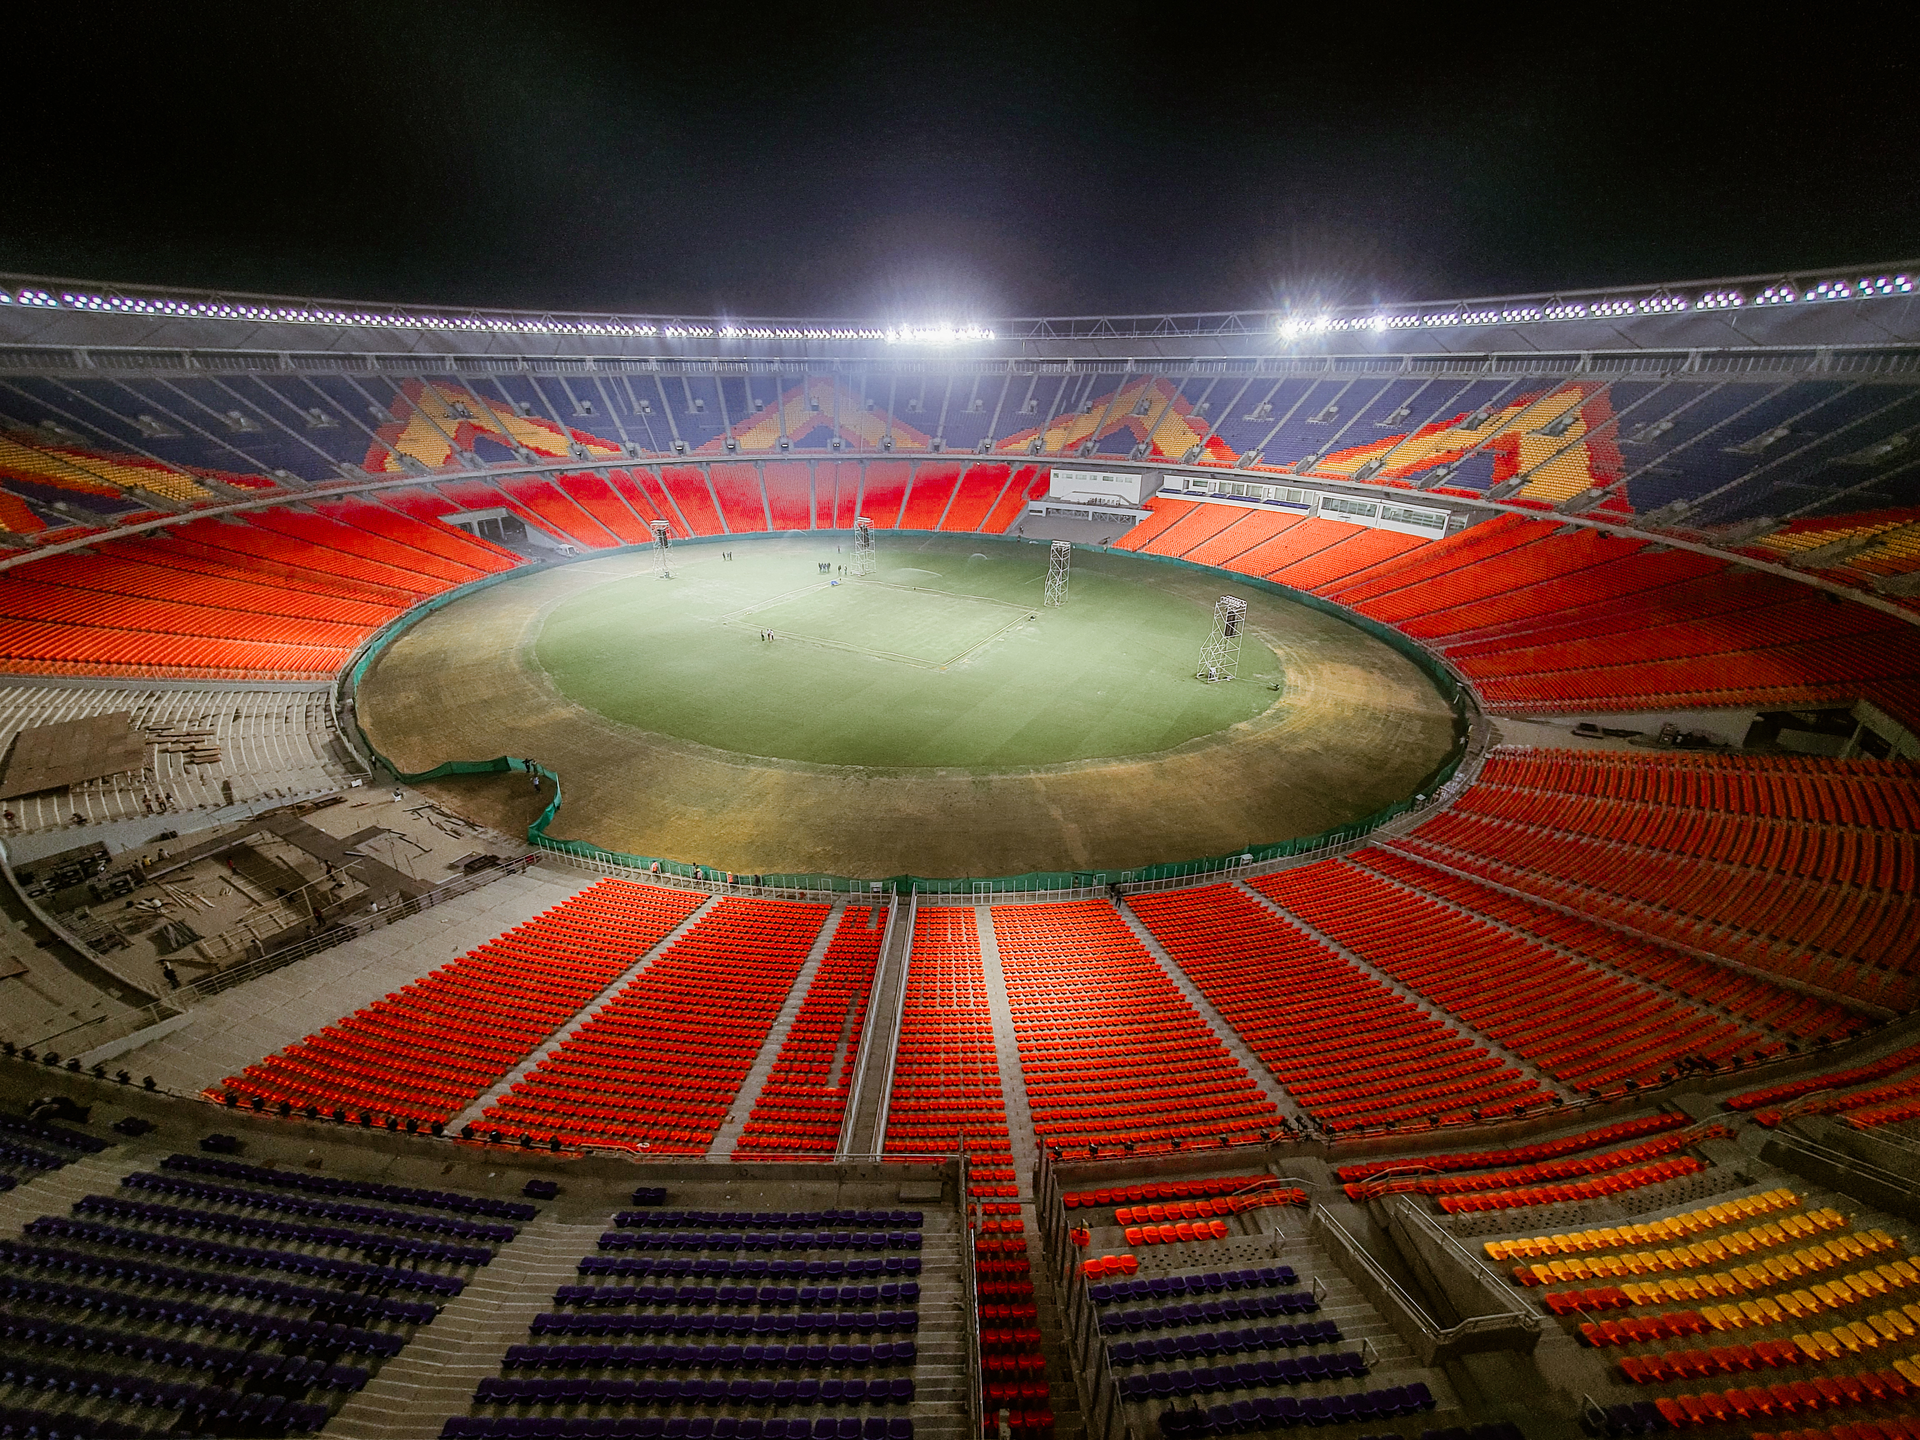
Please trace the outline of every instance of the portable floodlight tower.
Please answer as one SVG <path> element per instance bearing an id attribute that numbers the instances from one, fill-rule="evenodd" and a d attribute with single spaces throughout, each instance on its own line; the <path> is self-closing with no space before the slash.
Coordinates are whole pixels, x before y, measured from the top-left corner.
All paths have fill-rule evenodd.
<path id="1" fill-rule="evenodd" d="M 667 521 L 657 519 L 652 521 L 650 526 L 653 538 L 653 548 L 654 572 L 657 578 L 671 578 L 669 551 L 670 543 L 670 528 Z"/>
<path id="2" fill-rule="evenodd" d="M 1208 683 L 1234 680 L 1239 664 L 1242 632 L 1245 626 L 1247 606 L 1244 600 L 1230 596 L 1220 596 L 1214 608 L 1210 633 L 1202 652 L 1195 678 Z"/>
<path id="3" fill-rule="evenodd" d="M 1043 598 L 1043 606 L 1063 606 L 1067 603 L 1071 553 L 1071 545 L 1067 540 L 1056 539 L 1051 542 L 1049 557 L 1049 566 Z"/>
<path id="4" fill-rule="evenodd" d="M 854 523 L 853 551 L 849 571 L 850 576 L 866 576 L 875 573 L 877 564 L 873 543 L 873 523 L 869 517 L 857 516 Z"/>

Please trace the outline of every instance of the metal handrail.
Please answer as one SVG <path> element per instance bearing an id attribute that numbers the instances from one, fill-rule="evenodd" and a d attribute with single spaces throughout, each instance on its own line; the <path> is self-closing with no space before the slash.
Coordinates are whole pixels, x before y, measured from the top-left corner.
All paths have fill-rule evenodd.
<path id="1" fill-rule="evenodd" d="M 582 855 L 568 848 L 566 843 L 540 836 L 530 840 L 544 855 L 589 872 L 665 888 L 679 889 L 714 895 L 801 901 L 833 905 L 860 898 L 857 893 L 840 890 L 824 890 L 795 886 L 757 885 L 638 868 L 596 855 Z"/>
<path id="2" fill-rule="evenodd" d="M 891 948 L 898 911 L 898 896 L 889 896 L 887 917 L 875 969 L 869 983 L 868 997 L 860 1036 L 852 1062 L 852 1082 L 843 1113 L 843 1121 L 836 1148 L 836 1156 L 844 1157 L 852 1141 L 866 1090 L 866 1074 L 873 1034 L 879 1021 L 878 1008 L 874 1003 L 874 993 L 884 978 L 884 967 Z"/>
<path id="3" fill-rule="evenodd" d="M 1343 1245 L 1348 1253 L 1368 1274 L 1372 1279 L 1405 1306 L 1411 1318 L 1422 1326 L 1433 1339 L 1437 1340 L 1444 1330 L 1426 1308 L 1403 1288 L 1345 1227 L 1323 1210 L 1316 1213 L 1314 1223 L 1332 1233 Z"/>
<path id="4" fill-rule="evenodd" d="M 899 1001 L 894 1007 L 893 1024 L 884 1084 L 876 1117 L 874 1144 L 877 1151 L 884 1152 L 886 1134 L 899 1052 L 899 1041 L 904 1019 L 907 991 L 910 981 L 917 912 L 918 895 L 912 895 L 909 900 L 904 943 L 900 962 Z"/>
<path id="5" fill-rule="evenodd" d="M 973 1223 L 975 1206 L 970 1194 L 970 1163 L 964 1144 L 958 1158 L 958 1187 L 957 1200 L 963 1223 L 961 1234 L 963 1300 L 969 1349 L 969 1409 L 974 1437 L 982 1435 L 985 1416 L 984 1378 L 984 1340 L 982 1335 L 977 1264 Z"/>
<path id="6" fill-rule="evenodd" d="M 1508 1280 L 1493 1270 L 1481 1255 L 1477 1255 L 1418 1205 L 1403 1198 L 1398 1209 L 1404 1220 L 1414 1223 L 1460 1263 L 1476 1278 L 1483 1290 L 1492 1295 L 1501 1312 L 1524 1320 L 1536 1329 L 1540 1320 L 1531 1305 L 1514 1294 Z"/>

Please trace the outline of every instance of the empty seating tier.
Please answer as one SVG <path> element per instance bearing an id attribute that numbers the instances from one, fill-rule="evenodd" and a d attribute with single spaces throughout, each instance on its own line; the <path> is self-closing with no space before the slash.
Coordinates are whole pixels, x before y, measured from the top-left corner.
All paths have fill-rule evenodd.
<path id="1" fill-rule="evenodd" d="M 1422 896 L 1354 863 L 1338 859 L 1256 880 L 1262 892 L 1385 973 L 1427 997 L 1570 1087 L 1598 1091 L 1653 1080 L 1689 1059 L 1720 1064 L 1739 1056 L 1758 1056 L 1770 1047 L 1758 1033 L 1499 926 Z"/>
<path id="2" fill-rule="evenodd" d="M 844 912 L 733 1154 L 735 1158 L 775 1158 L 784 1154 L 830 1155 L 836 1150 L 865 1022 L 873 975 L 885 930 L 882 910 L 848 907 Z"/>
<path id="3" fill-rule="evenodd" d="M 1744 570 L 1688 552 L 1650 552 L 1645 542 L 1611 538 L 1587 529 L 1561 535 L 1555 523 L 1508 516 L 1370 568 L 1351 583 L 1333 582 L 1323 593 L 1441 648 L 1494 709 L 1512 711 L 1647 710 L 1707 705 L 1785 705 L 1898 695 L 1905 680 L 1920 671 L 1920 635 L 1891 614 L 1819 594 L 1786 578 Z"/>
<path id="4" fill-rule="evenodd" d="M 527 1134 L 565 1144 L 589 1144 L 662 1154 L 704 1154 L 722 1123 L 800 972 L 830 910 L 825 905 L 719 898 L 691 927 L 482 1114 L 476 1126 L 484 1136 Z"/>
<path id="5" fill-rule="evenodd" d="M 1704 950 L 1865 1002 L 1904 1008 L 1919 992 L 1909 974 L 1919 953 L 1912 886 L 1920 789 L 1908 766 L 1895 762 L 1851 761 L 1838 766 L 1793 759 L 1501 751 L 1459 803 L 1392 848 L 1678 944 Z"/>
<path id="6" fill-rule="evenodd" d="M 1477 1110 L 1545 1102 L 1550 1095 L 1538 1082 L 1463 1037 L 1296 927 L 1289 925 L 1235 886 L 1210 886 L 1196 890 L 1131 897 L 1128 903 L 1205 996 L 1301 1105 L 1325 1125 L 1439 1122 Z"/>
<path id="7" fill-rule="evenodd" d="M 370 1006 L 207 1090 L 208 1098 L 325 1113 L 363 1123 L 443 1124 L 471 1103 L 699 906 L 700 896 L 607 879 Z"/>
<path id="8" fill-rule="evenodd" d="M 1277 1107 L 1246 1074 L 1107 902 L 1090 901 L 1059 905 L 997 906 L 990 912 L 1014 1024 L 1035 1134 L 1044 1143 L 1061 1146 L 1125 1144 L 1159 1150 L 1175 1139 L 1252 1138 L 1269 1132 L 1280 1118 Z"/>

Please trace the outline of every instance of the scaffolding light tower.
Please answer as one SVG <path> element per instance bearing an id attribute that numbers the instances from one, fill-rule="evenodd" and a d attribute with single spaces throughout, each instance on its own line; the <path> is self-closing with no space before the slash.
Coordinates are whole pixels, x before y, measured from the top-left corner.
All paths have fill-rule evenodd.
<path id="1" fill-rule="evenodd" d="M 1049 566 L 1043 598 L 1043 606 L 1063 606 L 1067 603 L 1072 546 L 1067 540 L 1055 539 L 1050 543 Z"/>
<path id="2" fill-rule="evenodd" d="M 651 522 L 650 526 L 653 538 L 652 550 L 654 565 L 654 572 L 657 578 L 671 578 L 670 557 L 670 527 L 668 521 L 657 519 Z"/>
<path id="3" fill-rule="evenodd" d="M 1242 632 L 1245 627 L 1247 607 L 1244 600 L 1231 596 L 1220 596 L 1214 607 L 1210 633 L 1202 652 L 1196 678 L 1208 684 L 1234 680 L 1239 666 Z"/>
<path id="4" fill-rule="evenodd" d="M 869 517 L 856 516 L 854 523 L 853 550 L 849 571 L 850 576 L 866 576 L 877 572 L 877 561 L 873 544 L 873 522 Z"/>

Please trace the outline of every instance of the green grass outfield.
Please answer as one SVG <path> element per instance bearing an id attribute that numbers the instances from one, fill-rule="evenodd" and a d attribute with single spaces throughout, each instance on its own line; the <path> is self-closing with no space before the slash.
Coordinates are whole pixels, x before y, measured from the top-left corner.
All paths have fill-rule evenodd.
<path id="1" fill-rule="evenodd" d="M 673 579 L 655 578 L 644 553 L 630 557 L 637 571 L 559 603 L 545 618 L 534 645 L 534 658 L 565 698 L 625 725 L 737 753 L 828 765 L 883 768 L 959 767 L 999 770 L 1158 752 L 1253 719 L 1284 699 L 1268 687 L 1285 679 L 1261 632 L 1286 629 L 1287 601 L 1117 553 L 1076 552 L 1068 606 L 1042 608 L 1047 546 L 880 535 L 878 574 L 834 586 L 816 567 L 846 563 L 833 534 L 688 546 L 675 551 Z M 1239 681 L 1209 686 L 1193 678 L 1216 594 L 1238 593 L 1251 607 Z"/>

